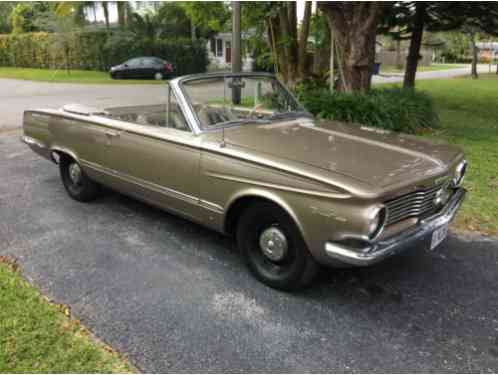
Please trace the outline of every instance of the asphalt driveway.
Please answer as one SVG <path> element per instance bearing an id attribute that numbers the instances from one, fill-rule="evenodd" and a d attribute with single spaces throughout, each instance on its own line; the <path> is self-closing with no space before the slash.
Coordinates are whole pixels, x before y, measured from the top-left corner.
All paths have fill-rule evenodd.
<path id="1" fill-rule="evenodd" d="M 47 295 L 61 303 L 69 304 L 74 315 L 99 337 L 128 356 L 141 370 L 149 372 L 226 371 L 289 372 L 316 371 L 363 372 L 376 371 L 498 372 L 498 243 L 485 238 L 452 236 L 435 252 L 416 249 L 371 268 L 324 272 L 312 288 L 297 294 L 285 294 L 265 287 L 247 274 L 230 240 L 203 228 L 120 195 L 110 193 L 90 205 L 69 200 L 60 182 L 56 166 L 38 157 L 19 141 L 19 131 L 0 134 L 0 255 L 10 254 L 19 258 L 24 274 Z"/>

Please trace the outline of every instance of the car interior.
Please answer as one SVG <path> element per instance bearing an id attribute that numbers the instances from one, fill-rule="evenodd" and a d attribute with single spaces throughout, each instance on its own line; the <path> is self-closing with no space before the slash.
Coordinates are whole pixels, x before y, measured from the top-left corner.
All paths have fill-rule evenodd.
<path id="1" fill-rule="evenodd" d="M 106 108 L 106 117 L 107 117 L 141 125 L 162 127 L 173 128 L 179 130 L 186 131 L 190 130 L 184 117 L 183 114 L 176 104 L 170 104 L 169 113 L 165 104 L 157 104 L 155 105 L 134 106 Z"/>

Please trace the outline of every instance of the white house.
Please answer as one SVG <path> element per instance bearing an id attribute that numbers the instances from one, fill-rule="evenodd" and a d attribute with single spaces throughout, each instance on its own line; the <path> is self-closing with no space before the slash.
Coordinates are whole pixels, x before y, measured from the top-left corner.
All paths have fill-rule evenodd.
<path id="1" fill-rule="evenodd" d="M 207 46 L 210 63 L 209 70 L 226 70 L 231 68 L 231 51 L 232 33 L 219 33 L 208 40 Z M 254 60 L 247 51 L 242 55 L 242 67 L 243 71 L 252 71 Z M 242 38 L 248 34 L 242 33 Z"/>

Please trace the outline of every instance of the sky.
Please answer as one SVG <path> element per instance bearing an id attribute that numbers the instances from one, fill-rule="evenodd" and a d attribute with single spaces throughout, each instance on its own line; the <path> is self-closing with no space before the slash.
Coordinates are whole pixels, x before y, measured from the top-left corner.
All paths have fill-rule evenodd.
<path id="1" fill-rule="evenodd" d="M 301 22 L 304 15 L 305 0 L 298 0 L 297 3 L 297 14 L 298 22 Z M 312 4 L 312 13 L 314 13 L 316 9 L 316 1 L 313 1 Z"/>
<path id="2" fill-rule="evenodd" d="M 297 14 L 298 22 L 301 22 L 304 15 L 305 0 L 297 0 Z M 111 5 L 109 8 L 110 18 L 110 22 L 117 22 L 117 14 L 115 6 Z M 104 17 L 102 8 L 100 4 L 101 3 L 97 3 L 96 8 L 96 15 L 98 21 L 104 21 Z M 313 1 L 312 12 L 316 11 L 316 1 Z M 90 10 L 89 18 L 93 21 L 93 12 L 94 11 Z M 135 3 L 137 2 L 132 2 Z"/>

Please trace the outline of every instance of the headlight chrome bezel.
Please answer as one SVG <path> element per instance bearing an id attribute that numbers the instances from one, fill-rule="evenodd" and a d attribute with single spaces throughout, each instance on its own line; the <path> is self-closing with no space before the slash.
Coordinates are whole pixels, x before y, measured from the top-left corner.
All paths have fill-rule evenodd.
<path id="1" fill-rule="evenodd" d="M 459 163 L 455 169 L 454 175 L 452 181 L 452 187 L 456 187 L 460 186 L 464 179 L 467 167 L 467 163 L 468 164 L 466 160 L 463 160 L 463 161 Z"/>
<path id="2" fill-rule="evenodd" d="M 387 219 L 387 208 L 383 205 L 379 205 L 374 207 L 370 216 L 369 214 L 367 229 L 368 234 L 368 238 L 372 241 L 378 238 L 384 230 Z"/>

